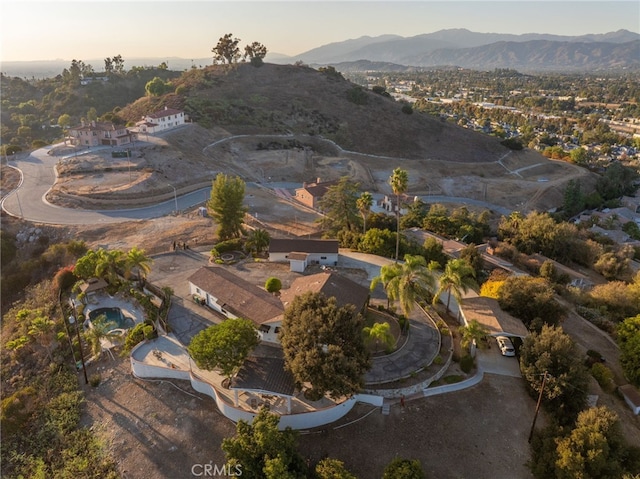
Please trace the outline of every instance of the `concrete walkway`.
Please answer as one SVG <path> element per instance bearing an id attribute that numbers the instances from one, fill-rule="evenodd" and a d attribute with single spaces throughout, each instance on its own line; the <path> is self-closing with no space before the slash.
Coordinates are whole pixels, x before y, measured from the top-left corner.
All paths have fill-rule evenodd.
<path id="1" fill-rule="evenodd" d="M 416 306 L 410 317 L 410 331 L 407 341 L 402 348 L 390 355 L 372 358 L 372 368 L 365 375 L 365 387 L 382 384 L 405 378 L 431 364 L 440 351 L 440 334 L 422 309 Z"/>

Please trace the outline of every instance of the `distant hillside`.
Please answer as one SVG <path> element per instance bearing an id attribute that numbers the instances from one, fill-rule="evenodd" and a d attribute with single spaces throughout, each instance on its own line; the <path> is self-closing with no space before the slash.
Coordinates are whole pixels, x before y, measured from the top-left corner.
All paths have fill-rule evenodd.
<path id="1" fill-rule="evenodd" d="M 331 44 L 300 54 L 295 58 L 311 64 L 332 64 L 362 60 L 391 63 L 421 67 L 429 67 L 437 65 L 454 65 L 467 68 L 485 69 L 502 68 L 514 68 L 526 71 L 541 70 L 593 70 L 615 68 L 640 68 L 640 34 L 622 30 L 615 32 L 578 36 L 564 36 L 532 33 L 520 35 L 472 32 L 465 29 L 452 29 L 405 38 L 394 36 L 368 37 Z M 537 52 L 536 48 L 542 48 L 544 52 Z"/>
<path id="2" fill-rule="evenodd" d="M 144 97 L 119 111 L 119 116 L 132 121 L 138 120 L 144 112 L 152 111 L 166 104 L 175 107 L 183 107 L 193 120 L 205 127 L 221 127 L 233 133 L 303 133 L 311 135 L 321 135 L 336 142 L 343 148 L 376 155 L 422 159 L 439 159 L 465 162 L 478 161 L 493 161 L 507 152 L 497 139 L 445 122 L 426 114 L 403 112 L 403 105 L 389 98 L 363 89 L 347 81 L 334 71 L 322 72 L 303 66 L 266 64 L 258 68 L 245 63 L 232 66 L 215 66 L 184 72 L 181 78 L 173 80 L 177 92 L 163 97 Z"/>

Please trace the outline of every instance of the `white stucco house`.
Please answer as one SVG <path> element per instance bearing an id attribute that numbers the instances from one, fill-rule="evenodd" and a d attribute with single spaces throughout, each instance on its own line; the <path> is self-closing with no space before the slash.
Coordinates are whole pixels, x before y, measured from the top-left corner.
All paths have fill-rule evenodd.
<path id="1" fill-rule="evenodd" d="M 303 272 L 308 265 L 320 265 L 333 266 L 337 265 L 339 253 L 339 240 L 297 239 L 271 239 L 269 246 L 269 261 L 274 262 L 289 262 L 291 271 Z"/>
<path id="2" fill-rule="evenodd" d="M 177 127 L 181 125 L 185 124 L 185 116 L 184 111 L 165 107 L 164 109 L 147 115 L 140 121 L 135 124 L 139 133 L 143 133 L 152 134 Z"/>

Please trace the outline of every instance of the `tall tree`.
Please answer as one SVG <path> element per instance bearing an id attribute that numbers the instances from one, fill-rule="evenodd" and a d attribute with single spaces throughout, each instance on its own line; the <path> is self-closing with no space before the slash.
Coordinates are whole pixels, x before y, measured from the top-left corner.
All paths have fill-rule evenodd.
<path id="1" fill-rule="evenodd" d="M 375 323 L 370 327 L 366 327 L 362 330 L 365 338 L 365 342 L 374 344 L 377 349 L 381 345 L 385 345 L 385 350 L 392 350 L 394 345 L 394 336 L 390 331 L 390 327 L 389 323 L 386 322 L 382 323 Z"/>
<path id="2" fill-rule="evenodd" d="M 249 58 L 251 64 L 255 66 L 261 66 L 265 57 L 267 53 L 267 48 L 262 44 L 258 42 L 253 42 L 250 44 L 245 46 L 244 52 L 244 59 Z"/>
<path id="3" fill-rule="evenodd" d="M 326 230 L 329 235 L 334 236 L 341 230 L 354 231 L 358 222 L 358 213 L 357 202 L 359 185 L 351 181 L 348 177 L 343 176 L 337 184 L 329 186 L 326 193 L 320 200 L 319 205 L 324 215 L 319 221 L 320 225 Z"/>
<path id="4" fill-rule="evenodd" d="M 256 479 L 272 479 L 287 478 L 302 479 L 307 477 L 307 467 L 302 457 L 297 450 L 297 440 L 298 434 L 290 428 L 279 430 L 279 416 L 269 412 L 266 408 L 262 408 L 254 418 L 251 424 L 241 419 L 236 426 L 236 436 L 223 439 L 221 448 L 225 453 L 228 464 L 235 475 Z"/>
<path id="5" fill-rule="evenodd" d="M 349 396 L 359 391 L 363 383 L 363 376 L 369 366 L 369 356 L 362 337 L 363 320 L 360 314 L 356 314 L 352 305 L 338 307 L 335 298 L 328 298 L 322 293 L 307 292 L 295 298 L 285 310 L 280 337 L 285 359 L 286 368 L 291 372 L 299 385 L 310 382 L 311 388 L 307 395 L 314 399 L 319 399 L 327 393 L 332 397 Z"/>
<path id="6" fill-rule="evenodd" d="M 519 318 L 530 329 L 539 329 L 543 323 L 555 325 L 564 317 L 564 310 L 555 298 L 555 292 L 550 284 L 544 278 L 519 277 L 513 276 L 507 278 L 498 293 L 499 304 L 502 309 Z"/>
<path id="7" fill-rule="evenodd" d="M 145 250 L 134 247 L 127 252 L 125 262 L 125 279 L 129 276 L 131 271 L 134 271 L 142 287 L 147 275 L 151 270 L 151 265 L 154 260 L 147 256 L 146 257 Z"/>
<path id="8" fill-rule="evenodd" d="M 374 289 L 378 282 L 382 281 L 387 295 L 391 302 L 398 300 L 404 315 L 408 317 L 413 309 L 416 300 L 430 298 L 435 288 L 436 280 L 434 272 L 435 264 L 427 265 L 425 258 L 421 256 L 405 255 L 404 263 L 386 265 L 381 268 L 381 275 L 373 279 L 370 289 Z"/>
<path id="9" fill-rule="evenodd" d="M 225 240 L 241 236 L 244 217 L 247 209 L 243 204 L 245 192 L 245 183 L 240 177 L 232 177 L 222 173 L 219 173 L 214 180 L 210 198 L 207 204 L 208 209 L 218 225 L 218 236 L 221 240 Z"/>
<path id="10" fill-rule="evenodd" d="M 363 234 L 366 234 L 366 221 L 367 217 L 371 210 L 373 203 L 373 199 L 372 195 L 368 192 L 363 192 L 357 200 L 356 202 L 356 206 L 361 215 L 363 219 Z"/>
<path id="11" fill-rule="evenodd" d="M 542 406 L 562 424 L 571 424 L 586 404 L 589 375 L 582 361 L 582 355 L 571 338 L 563 332 L 562 328 L 544 325 L 540 333 L 534 332 L 526 337 L 520 351 L 520 365 L 522 373 L 532 396 L 537 397 L 542 389 Z M 542 383 L 546 372 L 546 379 L 543 390 Z"/>
<path id="12" fill-rule="evenodd" d="M 119 280 L 119 273 L 124 270 L 124 266 L 127 258 L 121 250 L 105 250 L 101 248 L 97 252 L 98 259 L 95 265 L 95 276 L 97 276 L 105 279 L 112 285 L 118 284 Z"/>
<path id="13" fill-rule="evenodd" d="M 55 335 L 55 322 L 45 316 L 39 314 L 34 318 L 33 318 L 28 330 L 28 334 L 36 339 L 45 350 L 51 361 L 52 359 L 51 346 L 53 343 Z"/>
<path id="14" fill-rule="evenodd" d="M 106 315 L 102 314 L 91 321 L 91 326 L 84 331 L 83 335 L 85 339 L 89 344 L 91 348 L 91 352 L 93 356 L 99 358 L 103 351 L 103 343 L 107 340 L 119 338 L 119 334 L 112 331 L 117 328 L 117 324 L 112 321 L 108 321 Z"/>
<path id="15" fill-rule="evenodd" d="M 446 311 L 449 312 L 450 298 L 452 293 L 459 305 L 462 299 L 462 294 L 467 292 L 468 290 L 477 286 L 475 279 L 475 272 L 471 266 L 463 259 L 453 259 L 447 262 L 443 274 L 438 278 L 439 287 L 434 296 L 433 300 L 434 304 L 438 301 L 443 293 L 447 293 Z"/>
<path id="16" fill-rule="evenodd" d="M 238 38 L 233 38 L 233 33 L 229 33 L 221 37 L 215 47 L 212 48 L 214 62 L 225 63 L 229 64 L 237 62 L 240 57 L 240 50 L 238 46 L 240 41 Z"/>
<path id="17" fill-rule="evenodd" d="M 393 192 L 396 196 L 396 213 L 397 227 L 396 250 L 395 258 L 397 263 L 399 256 L 400 234 L 400 216 L 401 202 L 400 197 L 408 190 L 408 173 L 406 170 L 399 168 L 394 169 L 390 178 L 388 179 Z"/>
<path id="18" fill-rule="evenodd" d="M 240 368 L 249 354 L 260 342 L 254 325 L 250 320 L 239 318 L 226 320 L 221 323 L 213 325 L 201 331 L 193 337 L 188 347 L 188 351 L 198 367 L 207 370 L 219 369 L 224 376 L 230 379 Z"/>

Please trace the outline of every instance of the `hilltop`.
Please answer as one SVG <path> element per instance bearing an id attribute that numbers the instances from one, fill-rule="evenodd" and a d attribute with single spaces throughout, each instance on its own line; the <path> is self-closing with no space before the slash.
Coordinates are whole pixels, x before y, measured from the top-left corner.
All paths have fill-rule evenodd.
<path id="1" fill-rule="evenodd" d="M 234 134 L 276 134 L 291 133 L 321 136 L 334 141 L 344 149 L 371 154 L 412 159 L 427 159 L 468 162 L 494 161 L 509 150 L 501 146 L 498 139 L 470 131 L 425 114 L 403 112 L 403 104 L 388 97 L 365 90 L 346 80 L 333 69 L 323 72 L 304 66 L 266 64 L 257 68 L 246 63 L 230 66 L 211 66 L 203 69 L 191 70 L 172 82 L 178 93 L 167 95 L 163 98 L 145 97 L 122 109 L 118 114 L 126 120 L 137 121 L 146 112 L 155 110 L 162 104 L 184 109 L 194 121 L 205 127 L 221 127 Z"/>

